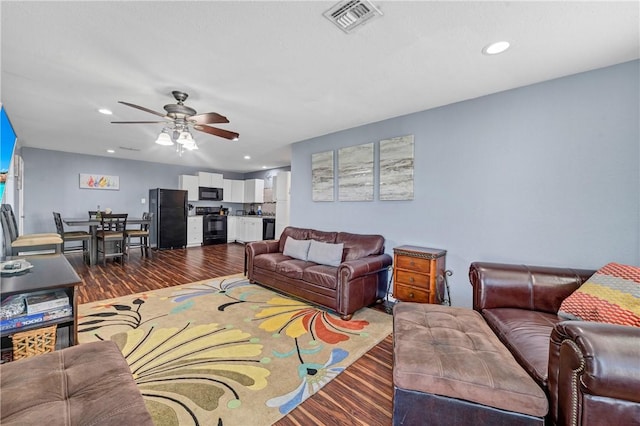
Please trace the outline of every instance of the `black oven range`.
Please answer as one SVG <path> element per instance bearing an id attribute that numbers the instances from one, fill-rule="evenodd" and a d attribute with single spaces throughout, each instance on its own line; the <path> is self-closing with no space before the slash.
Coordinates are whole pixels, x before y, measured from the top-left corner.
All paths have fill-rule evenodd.
<path id="1" fill-rule="evenodd" d="M 196 215 L 203 216 L 203 245 L 223 244 L 227 244 L 227 215 L 220 215 L 220 207 L 202 207 L 198 206 L 196 209 Z"/>

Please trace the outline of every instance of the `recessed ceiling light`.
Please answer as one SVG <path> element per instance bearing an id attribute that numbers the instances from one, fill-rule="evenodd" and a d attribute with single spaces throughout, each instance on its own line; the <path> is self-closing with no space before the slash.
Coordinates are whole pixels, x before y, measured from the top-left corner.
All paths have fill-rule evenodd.
<path id="1" fill-rule="evenodd" d="M 267 166 L 264 166 L 263 164 L 262 169 L 267 169 Z"/>
<path id="2" fill-rule="evenodd" d="M 110 154 L 115 153 L 115 150 L 111 149 L 107 149 L 107 153 L 112 153 Z"/>
<path id="3" fill-rule="evenodd" d="M 246 155 L 245 154 L 244 159 L 248 160 L 252 158 L 248 155 Z"/>
<path id="4" fill-rule="evenodd" d="M 501 53 L 505 51 L 510 47 L 510 43 L 506 41 L 501 41 L 490 44 L 483 48 L 482 53 L 486 55 L 495 55 Z"/>
<path id="5" fill-rule="evenodd" d="M 112 115 L 112 111 L 108 109 L 104 108 L 102 108 L 97 111 L 99 112 L 106 115 Z"/>

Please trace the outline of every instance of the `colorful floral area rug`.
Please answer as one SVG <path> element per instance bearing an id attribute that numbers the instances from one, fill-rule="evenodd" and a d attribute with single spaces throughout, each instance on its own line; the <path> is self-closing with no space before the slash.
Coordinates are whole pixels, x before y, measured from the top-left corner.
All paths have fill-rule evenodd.
<path id="1" fill-rule="evenodd" d="M 351 321 L 344 321 L 334 313 L 284 296 L 257 285 L 250 284 L 244 276 L 236 275 L 81 305 L 79 309 L 79 341 L 112 340 L 118 345 L 125 356 L 156 425 L 271 425 L 314 393 L 392 332 L 392 316 L 368 308 L 356 312 Z"/>

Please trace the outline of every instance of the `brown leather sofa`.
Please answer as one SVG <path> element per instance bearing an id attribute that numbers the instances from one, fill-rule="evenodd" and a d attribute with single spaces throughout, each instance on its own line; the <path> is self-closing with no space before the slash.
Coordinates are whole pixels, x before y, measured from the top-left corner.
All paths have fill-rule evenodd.
<path id="1" fill-rule="evenodd" d="M 473 289 L 473 308 L 481 313 L 488 324 L 513 355 L 518 362 L 547 393 L 550 405 L 547 423 L 561 425 L 640 425 L 640 328 L 584 321 L 564 321 L 556 315 L 561 302 L 588 279 L 596 271 L 576 269 L 475 262 L 470 265 L 469 276 Z"/>
<path id="2" fill-rule="evenodd" d="M 370 305 L 383 298 L 387 288 L 387 279 L 388 269 L 392 262 L 391 256 L 384 253 L 384 237 L 377 235 L 354 234 L 343 232 L 328 232 L 305 228 L 286 227 L 279 240 L 274 240 L 251 242 L 246 245 L 247 275 L 250 281 L 336 311 L 342 319 L 349 320 L 355 311 Z M 283 254 L 286 241 L 288 237 L 298 240 L 312 240 L 335 244 L 344 243 L 342 262 L 337 266 L 320 265 L 316 263 L 292 258 Z"/>

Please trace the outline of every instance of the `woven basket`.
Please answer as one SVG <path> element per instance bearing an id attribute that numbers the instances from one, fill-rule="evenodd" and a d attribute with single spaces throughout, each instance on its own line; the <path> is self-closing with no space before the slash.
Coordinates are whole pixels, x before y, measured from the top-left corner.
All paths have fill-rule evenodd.
<path id="1" fill-rule="evenodd" d="M 12 335 L 13 351 L 13 359 L 14 361 L 19 359 L 50 352 L 55 351 L 57 325 L 36 329 L 29 331 L 16 333 Z"/>

